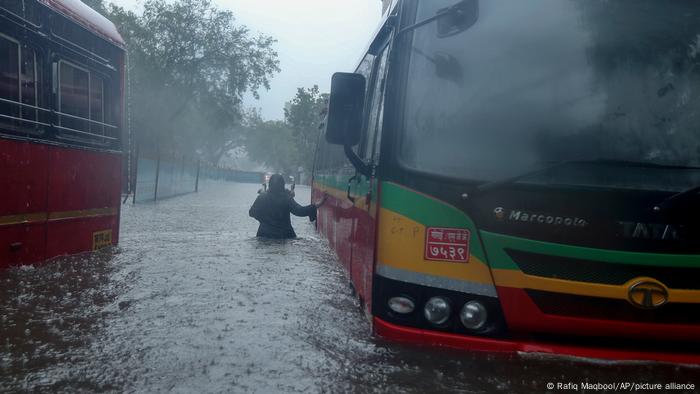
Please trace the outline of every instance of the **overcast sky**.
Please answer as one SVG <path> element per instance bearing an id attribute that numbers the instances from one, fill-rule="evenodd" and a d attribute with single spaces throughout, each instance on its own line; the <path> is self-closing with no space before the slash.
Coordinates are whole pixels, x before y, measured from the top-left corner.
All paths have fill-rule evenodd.
<path id="1" fill-rule="evenodd" d="M 278 41 L 275 46 L 279 56 L 281 71 L 272 78 L 270 91 L 260 91 L 260 100 L 255 100 L 251 96 L 246 99 L 245 106 L 261 108 L 264 119 L 282 119 L 284 103 L 294 97 L 297 87 L 310 87 L 317 83 L 323 92 L 328 92 L 332 73 L 338 71 L 351 71 L 378 26 L 381 15 L 381 0 L 213 0 L 219 7 L 233 11 L 238 23 L 248 26 L 251 31 L 264 33 L 275 37 Z M 143 0 L 106 0 L 136 11 Z"/>

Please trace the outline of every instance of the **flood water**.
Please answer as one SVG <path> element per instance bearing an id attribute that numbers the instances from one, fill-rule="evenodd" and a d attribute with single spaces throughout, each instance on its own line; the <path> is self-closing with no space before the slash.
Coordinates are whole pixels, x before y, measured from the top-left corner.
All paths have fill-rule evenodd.
<path id="1" fill-rule="evenodd" d="M 493 355 L 400 345 L 372 338 L 368 323 L 352 295 L 347 278 L 334 256 L 306 218 L 293 218 L 299 239 L 276 242 L 256 240 L 257 223 L 248 216 L 248 209 L 256 195 L 257 185 L 209 182 L 197 193 L 153 203 L 123 206 L 120 247 L 110 252 L 59 259 L 49 264 L 16 268 L 0 273 L 0 392 L 175 392 L 179 393 L 240 392 L 274 393 L 279 392 L 435 393 L 546 392 L 548 383 L 689 383 L 700 384 L 700 369 L 694 367 L 639 363 L 588 362 L 549 357 Z M 297 201 L 309 201 L 309 189 L 297 188 Z"/>

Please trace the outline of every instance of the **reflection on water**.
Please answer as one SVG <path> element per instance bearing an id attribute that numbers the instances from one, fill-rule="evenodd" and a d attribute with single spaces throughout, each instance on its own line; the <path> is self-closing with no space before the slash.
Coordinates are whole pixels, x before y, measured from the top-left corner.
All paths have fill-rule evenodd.
<path id="1" fill-rule="evenodd" d="M 106 253 L 58 259 L 55 263 L 32 267 L 15 268 L 0 275 L 0 391 L 22 391 L 255 392 L 456 392 L 460 393 L 513 392 L 544 392 L 547 382 L 615 382 L 621 379 L 633 382 L 700 382 L 698 369 L 670 365 L 587 363 L 567 359 L 480 354 L 400 345 L 371 338 L 369 326 L 348 286 L 348 278 L 306 218 L 292 220 L 299 239 L 284 241 L 265 241 L 254 238 L 257 223 L 246 215 L 256 195 L 257 185 L 207 184 L 200 193 L 149 204 L 123 207 L 121 247 Z M 308 189 L 297 188 L 297 201 L 309 201 Z"/>

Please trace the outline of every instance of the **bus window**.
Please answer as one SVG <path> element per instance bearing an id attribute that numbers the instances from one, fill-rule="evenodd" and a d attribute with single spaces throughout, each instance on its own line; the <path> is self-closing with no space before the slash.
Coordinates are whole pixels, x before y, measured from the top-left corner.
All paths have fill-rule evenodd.
<path id="1" fill-rule="evenodd" d="M 375 74 L 373 78 L 372 95 L 370 99 L 370 109 L 368 118 L 365 138 L 363 144 L 362 157 L 371 161 L 376 164 L 379 152 L 378 145 L 383 116 L 383 96 L 385 76 L 388 49 L 386 47 L 381 54 L 375 70 Z"/>
<path id="2" fill-rule="evenodd" d="M 362 61 L 355 72 L 363 75 L 367 82 L 365 86 L 365 96 L 367 97 L 369 90 L 369 82 L 371 81 L 371 77 L 375 59 L 375 56 L 371 54 L 367 54 Z"/>
<path id="3" fill-rule="evenodd" d="M 109 106 L 109 80 L 98 73 L 62 60 L 59 64 L 59 127 L 66 138 L 93 143 L 103 144 L 118 137 L 114 132 L 115 126 L 109 125 L 112 118 L 113 111 Z"/>
<path id="4" fill-rule="evenodd" d="M 27 48 L 22 48 L 21 53 L 21 102 L 27 106 L 22 106 L 21 112 L 22 112 L 21 118 L 35 122 L 39 120 L 38 110 L 36 108 L 38 105 L 38 94 L 39 82 L 38 78 L 40 74 L 38 71 L 38 65 L 36 53 L 32 50 Z M 23 126 L 27 127 L 36 128 L 39 124 L 26 122 L 28 123 Z"/>
<path id="5" fill-rule="evenodd" d="M 17 41 L 0 34 L 0 122 L 13 131 L 37 129 L 39 125 L 38 102 L 39 82 L 37 68 L 38 67 L 36 54 L 34 50 L 23 46 Z"/>
<path id="6" fill-rule="evenodd" d="M 105 106 L 104 83 L 103 79 L 91 72 L 90 81 L 90 119 L 101 123 L 105 123 Z M 95 134 L 104 135 L 104 126 L 96 123 L 91 123 L 90 128 L 90 132 Z"/>
<path id="7" fill-rule="evenodd" d="M 700 56 L 700 7 L 698 2 L 689 0 L 673 2 L 673 8 L 665 2 L 645 2 L 645 7 L 638 7 L 635 2 L 578 1 L 537 0 L 522 2 L 490 0 L 479 2 L 479 19 L 472 28 L 447 37 L 440 37 L 434 25 L 424 25 L 415 30 L 410 45 L 399 159 L 404 166 L 419 171 L 465 179 L 471 182 L 486 182 L 504 179 L 543 168 L 546 164 L 568 160 L 584 161 L 593 160 L 636 161 L 659 165 L 698 166 L 700 162 L 700 119 L 697 108 L 700 97 L 700 74 L 697 67 Z M 626 180 L 614 180 L 602 171 L 591 181 L 586 175 L 563 171 L 545 183 L 625 187 L 649 187 L 644 181 L 629 185 Z M 417 3 L 417 21 L 434 16 L 438 10 L 455 4 L 454 0 L 428 0 Z M 661 185 L 667 181 L 654 179 Z M 625 19 L 624 28 L 618 22 Z"/>
<path id="8" fill-rule="evenodd" d="M 370 90 L 370 84 L 372 80 L 372 72 L 375 62 L 375 56 L 368 53 L 365 56 L 355 72 L 364 76 L 366 82 L 365 87 L 365 103 L 363 121 L 363 134 L 366 134 L 368 129 L 367 115 L 371 108 L 371 103 L 369 98 Z M 361 144 L 355 148 L 357 153 L 362 157 L 366 147 L 365 143 L 366 139 L 364 136 Z"/>
<path id="9" fill-rule="evenodd" d="M 90 115 L 89 89 L 90 79 L 90 73 L 85 69 L 75 66 L 64 61 L 61 61 L 59 67 L 59 98 L 60 126 L 66 128 L 82 132 L 88 130 L 87 123 L 84 119 L 88 119 Z"/>
<path id="10" fill-rule="evenodd" d="M 19 80 L 19 43 L 4 36 L 0 36 L 0 112 L 2 123 L 9 123 L 14 124 L 13 120 L 19 117 L 19 106 L 15 103 L 19 102 L 20 97 Z"/>

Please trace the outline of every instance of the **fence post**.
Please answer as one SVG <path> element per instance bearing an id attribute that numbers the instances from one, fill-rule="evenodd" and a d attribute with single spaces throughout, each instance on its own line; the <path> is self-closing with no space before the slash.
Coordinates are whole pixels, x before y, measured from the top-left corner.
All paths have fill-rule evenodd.
<path id="1" fill-rule="evenodd" d="M 157 152 L 156 173 L 155 183 L 154 196 L 154 201 L 157 201 L 158 187 L 159 182 L 160 158 L 161 160 L 160 153 L 160 149 L 158 149 Z"/>
<path id="2" fill-rule="evenodd" d="M 135 204 L 136 192 L 137 192 L 138 172 L 138 166 L 140 150 L 140 148 L 139 150 L 140 144 L 136 144 L 135 151 L 135 160 L 132 159 L 133 165 L 132 189 L 132 205 Z"/>
<path id="3" fill-rule="evenodd" d="M 195 184 L 195 192 L 198 192 L 198 187 L 200 172 L 200 161 L 202 160 L 198 160 L 197 163 L 196 179 Z"/>
<path id="4" fill-rule="evenodd" d="M 182 156 L 181 166 L 179 175 L 178 180 L 178 188 L 177 186 L 178 191 L 174 194 L 178 194 L 185 191 L 181 191 L 179 187 L 184 186 L 185 171 L 186 163 L 186 156 L 184 153 Z"/>

